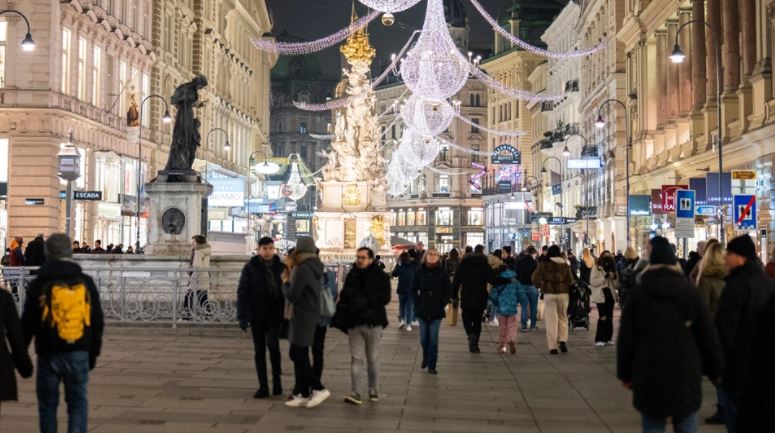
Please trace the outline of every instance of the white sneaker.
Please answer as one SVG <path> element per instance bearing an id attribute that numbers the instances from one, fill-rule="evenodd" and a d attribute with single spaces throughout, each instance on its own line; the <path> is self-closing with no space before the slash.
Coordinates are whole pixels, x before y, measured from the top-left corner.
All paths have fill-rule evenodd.
<path id="1" fill-rule="evenodd" d="M 606 341 L 606 344 L 612 346 L 616 344 L 612 341 L 608 341 L 607 343 Z"/>
<path id="2" fill-rule="evenodd" d="M 400 320 L 399 325 L 399 329 L 404 329 L 404 328 L 406 324 L 404 320 Z"/>
<path id="3" fill-rule="evenodd" d="M 411 326 L 418 327 L 419 327 L 419 321 L 416 320 L 411 322 Z"/>
<path id="4" fill-rule="evenodd" d="M 313 390 L 311 398 L 308 401 L 306 407 L 309 408 L 313 408 L 319 405 L 329 398 L 331 394 L 329 390 L 324 389 L 322 390 Z"/>
<path id="5" fill-rule="evenodd" d="M 595 346 L 599 347 L 603 347 L 607 345 L 606 344 L 605 342 L 597 342 L 596 341 Z"/>
<path id="6" fill-rule="evenodd" d="M 407 325 L 405 328 L 405 329 L 407 332 L 411 332 L 412 330 L 412 325 Z"/>
<path id="7" fill-rule="evenodd" d="M 308 403 L 311 399 L 303 397 L 300 395 L 294 395 L 291 399 L 285 402 L 285 406 L 293 408 L 303 407 L 307 407 Z"/>
<path id="8" fill-rule="evenodd" d="M 495 327 L 499 326 L 499 322 L 498 322 L 497 318 L 496 318 L 489 322 L 488 321 L 488 326 Z"/>

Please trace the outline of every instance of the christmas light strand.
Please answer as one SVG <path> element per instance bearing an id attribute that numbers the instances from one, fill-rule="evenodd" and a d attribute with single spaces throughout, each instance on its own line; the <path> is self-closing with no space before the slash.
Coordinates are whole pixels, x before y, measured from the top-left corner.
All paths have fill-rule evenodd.
<path id="1" fill-rule="evenodd" d="M 486 127 L 476 123 L 458 113 L 456 113 L 455 117 L 460 120 L 464 123 L 468 125 L 488 133 L 493 134 L 497 136 L 503 136 L 516 137 L 525 136 L 528 134 L 524 131 L 518 130 L 498 130 Z"/>
<path id="2" fill-rule="evenodd" d="M 278 42 L 274 40 L 251 37 L 252 44 L 260 50 L 274 53 L 282 55 L 298 55 L 314 53 L 339 43 L 343 41 L 353 33 L 365 27 L 372 21 L 382 14 L 375 10 L 354 22 L 347 27 L 336 32 L 328 36 L 309 42 Z"/>
<path id="3" fill-rule="evenodd" d="M 308 135 L 312 138 L 319 140 L 331 140 L 335 137 L 334 136 L 333 134 L 319 134 L 309 133 Z"/>
<path id="4" fill-rule="evenodd" d="M 294 106 L 300 110 L 309 111 L 327 111 L 340 109 L 345 107 L 350 104 L 354 96 L 349 96 L 347 97 L 339 98 L 330 100 L 323 103 L 312 103 L 293 101 Z"/>
<path id="5" fill-rule="evenodd" d="M 497 20 L 487 13 L 483 6 L 476 0 L 470 0 L 475 8 L 492 27 L 497 32 L 512 43 L 525 50 L 538 55 L 549 58 L 558 59 L 584 57 L 592 54 L 604 48 L 606 43 L 603 39 L 596 45 L 582 49 L 575 49 L 571 51 L 553 51 L 534 46 L 515 36 L 498 24 Z"/>
<path id="6" fill-rule="evenodd" d="M 525 101 L 532 102 L 548 102 L 557 101 L 563 99 L 566 95 L 542 95 L 527 91 L 512 88 L 504 84 L 492 77 L 482 70 L 478 68 L 472 68 L 471 75 L 478 79 L 488 87 L 506 96 Z"/>
<path id="7" fill-rule="evenodd" d="M 466 175 L 470 173 L 470 170 L 458 171 L 441 170 L 436 168 L 432 166 L 428 166 L 427 169 L 438 174 L 444 175 L 455 176 L 462 175 Z"/>
<path id="8" fill-rule="evenodd" d="M 410 8 L 420 2 L 422 0 L 358 0 L 363 4 L 375 10 L 387 13 L 400 12 Z"/>
<path id="9" fill-rule="evenodd" d="M 391 62 L 380 75 L 372 82 L 371 86 L 372 90 L 381 84 L 392 73 L 396 75 L 400 73 L 398 68 L 399 64 L 406 53 L 409 49 L 416 35 L 420 34 L 420 30 L 415 30 L 410 36 L 405 44 L 398 53 L 391 56 Z"/>

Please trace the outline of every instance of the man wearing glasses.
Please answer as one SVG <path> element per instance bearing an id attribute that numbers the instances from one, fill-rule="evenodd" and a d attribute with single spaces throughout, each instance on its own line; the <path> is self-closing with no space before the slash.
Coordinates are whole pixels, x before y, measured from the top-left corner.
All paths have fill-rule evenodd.
<path id="1" fill-rule="evenodd" d="M 366 388 L 366 379 L 368 379 L 368 393 L 370 402 L 378 402 L 379 344 L 383 329 L 389 324 L 385 307 L 391 301 L 390 276 L 382 271 L 374 260 L 374 253 L 370 248 L 362 247 L 357 250 L 356 261 L 347 276 L 340 296 L 335 319 L 339 327 L 348 334 L 351 353 L 351 365 L 352 393 L 344 399 L 350 404 L 361 405 L 363 401 L 361 392 Z"/>

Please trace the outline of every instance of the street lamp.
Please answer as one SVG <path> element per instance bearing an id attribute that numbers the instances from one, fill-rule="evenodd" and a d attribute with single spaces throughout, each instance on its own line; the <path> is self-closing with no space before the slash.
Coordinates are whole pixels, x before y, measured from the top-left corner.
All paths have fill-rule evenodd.
<path id="1" fill-rule="evenodd" d="M 589 228 L 590 223 L 589 218 L 589 179 L 586 173 L 587 169 L 582 169 L 581 171 L 586 187 L 584 188 L 585 194 L 585 209 L 584 213 L 586 221 L 586 237 L 588 243 L 590 229 Z M 574 133 L 567 136 L 565 142 L 565 149 L 567 149 L 569 140 L 575 136 L 581 138 L 583 142 L 583 145 L 581 153 L 582 158 L 585 156 L 592 156 L 597 154 L 596 148 L 590 147 L 586 138 L 582 134 Z"/>
<path id="2" fill-rule="evenodd" d="M 27 31 L 24 38 L 21 42 L 20 45 L 23 51 L 27 52 L 31 52 L 35 49 L 36 45 L 32 38 L 31 33 L 31 29 L 29 21 L 25 15 L 18 11 L 11 9 L 7 9 L 0 11 L 0 15 L 7 14 L 7 13 L 19 15 L 25 22 L 27 27 Z"/>
<path id="3" fill-rule="evenodd" d="M 164 97 L 157 94 L 151 94 L 143 99 L 140 104 L 139 113 L 138 140 L 137 182 L 137 192 L 136 215 L 136 243 L 135 250 L 138 254 L 140 250 L 140 222 L 141 202 L 142 180 L 142 137 L 143 109 L 144 105 L 150 98 L 158 98 L 165 104 L 165 111 L 161 121 L 164 123 L 170 123 L 172 120 L 169 110 L 169 105 Z"/>
<path id="4" fill-rule="evenodd" d="M 247 212 L 247 231 L 249 236 L 251 233 L 251 225 L 252 217 L 250 208 L 252 193 L 251 195 L 252 183 L 252 170 L 259 174 L 268 175 L 276 174 L 280 170 L 280 166 L 273 162 L 269 162 L 267 153 L 262 150 L 258 150 L 251 153 L 248 158 L 248 193 L 246 210 Z M 250 162 L 254 160 L 254 156 L 260 154 L 264 154 L 264 159 L 263 163 L 257 164 L 252 168 Z"/>
<path id="5" fill-rule="evenodd" d="M 630 152 L 632 148 L 632 140 L 630 111 L 625 103 L 617 99 L 608 99 L 601 104 L 598 109 L 598 117 L 595 125 L 599 128 L 603 128 L 606 124 L 602 116 L 602 109 L 610 103 L 618 104 L 624 109 L 625 115 L 626 147 L 625 145 L 625 171 L 626 193 L 625 201 L 626 203 L 626 238 L 627 246 L 630 246 L 631 237 L 630 230 L 630 207 L 629 203 L 630 189 Z M 680 47 L 676 47 L 680 52 Z"/>
<path id="6" fill-rule="evenodd" d="M 68 134 L 68 142 L 62 143 L 60 151 L 57 155 L 58 159 L 58 166 L 59 170 L 58 175 L 61 179 L 67 181 L 66 204 L 66 226 L 65 231 L 68 236 L 71 236 L 71 227 L 72 203 L 73 193 L 72 182 L 80 177 L 80 165 L 81 157 L 79 151 L 73 144 L 73 133 L 71 129 Z"/>
<path id="7" fill-rule="evenodd" d="M 722 88 L 721 49 L 720 37 L 716 30 L 704 20 L 695 19 L 682 24 L 677 30 L 675 38 L 675 45 L 672 53 L 669 57 L 673 63 L 679 63 L 683 62 L 685 55 L 682 50 L 679 43 L 679 36 L 682 30 L 690 24 L 701 24 L 707 27 L 712 35 L 716 53 L 715 64 L 716 62 L 716 87 L 717 115 L 718 131 L 717 135 L 718 145 L 718 156 L 719 178 L 718 188 L 719 198 L 719 241 L 723 246 L 725 242 L 724 223 L 724 214 L 722 192 L 723 154 L 723 133 L 724 127 L 723 123 L 721 102 Z M 704 43 L 704 41 L 696 41 L 694 42 Z"/>

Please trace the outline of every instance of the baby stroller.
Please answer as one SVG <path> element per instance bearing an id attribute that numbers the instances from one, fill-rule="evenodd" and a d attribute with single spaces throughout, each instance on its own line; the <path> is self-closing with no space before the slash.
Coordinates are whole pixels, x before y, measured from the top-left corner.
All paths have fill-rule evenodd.
<path id="1" fill-rule="evenodd" d="M 569 326 L 570 330 L 577 328 L 584 328 L 589 330 L 590 292 L 589 286 L 584 282 L 578 279 L 571 288 L 569 300 L 568 315 Z"/>

